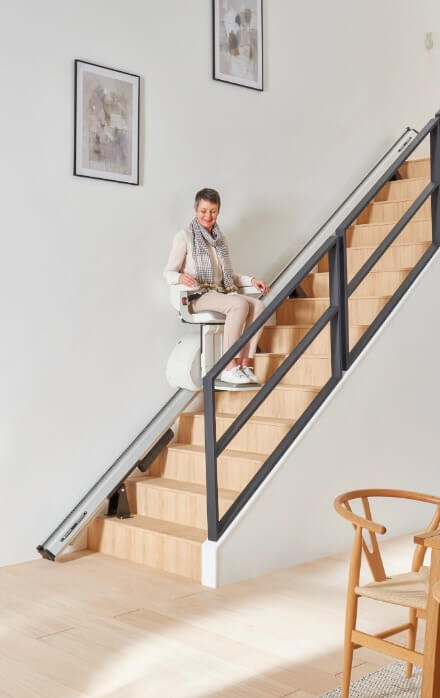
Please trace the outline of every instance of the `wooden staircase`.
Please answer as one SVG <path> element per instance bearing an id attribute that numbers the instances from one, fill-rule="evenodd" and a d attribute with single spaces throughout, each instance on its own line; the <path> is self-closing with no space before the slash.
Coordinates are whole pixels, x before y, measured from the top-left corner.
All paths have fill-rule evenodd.
<path id="1" fill-rule="evenodd" d="M 98 518 L 88 529 L 88 547 L 93 550 L 201 581 L 201 545 L 207 539 L 204 442 L 204 419 L 202 410 L 184 413 L 180 416 L 176 440 L 165 449 L 152 465 L 147 476 L 140 474 L 129 478 L 126 484 L 133 517 L 128 519 Z M 220 516 L 224 513 L 330 377 L 330 334 L 327 326 L 237 435 L 218 459 L 219 501 Z M 349 338 L 351 347 L 356 343 L 431 243 L 431 214 L 428 200 L 349 299 Z M 347 260 L 349 281 L 359 269 L 430 180 L 430 160 L 407 161 L 399 170 L 401 178 L 384 186 L 375 199 L 362 213 L 347 234 Z M 328 259 L 324 258 L 301 286 L 307 297 L 286 300 L 276 313 L 276 325 L 264 328 L 255 362 L 255 370 L 262 383 L 268 378 L 329 305 Z M 217 437 L 223 433 L 255 393 L 248 392 L 220 392 L 216 394 Z"/>

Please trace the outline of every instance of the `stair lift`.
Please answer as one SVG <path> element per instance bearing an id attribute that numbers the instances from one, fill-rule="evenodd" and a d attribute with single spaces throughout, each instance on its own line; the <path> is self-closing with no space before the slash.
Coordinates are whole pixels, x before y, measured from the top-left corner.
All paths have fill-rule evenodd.
<path id="1" fill-rule="evenodd" d="M 188 335 L 178 340 L 168 359 L 166 370 L 167 379 L 171 386 L 193 391 L 202 390 L 203 378 L 221 357 L 223 352 L 223 334 L 225 315 L 214 311 L 208 311 L 196 313 L 191 313 L 191 301 L 198 297 L 201 293 L 197 288 L 178 284 L 170 286 L 170 304 L 175 308 L 182 323 L 200 326 L 200 332 Z M 224 383 L 217 378 L 216 385 L 216 390 L 255 390 L 257 386 L 253 384 L 240 385 Z M 248 286 L 239 288 L 239 293 L 250 295 L 261 296 L 260 292 L 252 286 Z"/>

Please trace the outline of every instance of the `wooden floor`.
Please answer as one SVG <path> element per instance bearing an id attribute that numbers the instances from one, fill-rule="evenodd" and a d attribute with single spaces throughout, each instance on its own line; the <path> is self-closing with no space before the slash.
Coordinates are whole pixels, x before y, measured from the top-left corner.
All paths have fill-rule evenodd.
<path id="1" fill-rule="evenodd" d="M 139 565 L 93 553 L 74 555 L 56 564 L 40 560 L 0 569 L 0 597 L 2 605 L 0 627 L 0 698 L 76 698 L 80 696 L 122 698 L 304 698 L 318 695 L 338 685 L 342 659 L 342 640 L 348 555 L 336 556 L 214 590 Z M 364 599 L 360 605 L 360 621 L 367 631 L 380 630 L 384 624 L 397 625 L 406 618 L 404 610 Z M 412 538 L 404 538 L 384 545 L 387 574 L 409 570 Z M 389 662 L 386 657 L 361 648 L 355 655 L 354 679 Z M 423 641 L 423 625 L 419 637 Z"/>

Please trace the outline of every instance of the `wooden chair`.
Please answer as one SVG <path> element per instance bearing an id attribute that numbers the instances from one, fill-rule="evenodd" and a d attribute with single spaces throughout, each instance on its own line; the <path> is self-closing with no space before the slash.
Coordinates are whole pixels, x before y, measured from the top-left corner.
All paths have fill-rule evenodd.
<path id="1" fill-rule="evenodd" d="M 398 490 L 371 489 L 348 492 L 337 497 L 334 503 L 336 511 L 353 525 L 355 532 L 350 564 L 346 611 L 343 678 L 341 698 L 348 698 L 352 667 L 353 651 L 363 646 L 403 660 L 407 662 L 406 677 L 411 677 L 414 664 L 423 666 L 423 654 L 415 651 L 415 647 L 418 619 L 426 617 L 427 596 L 429 568 L 423 566 L 426 548 L 416 544 L 410 572 L 389 577 L 386 576 L 376 534 L 386 534 L 386 527 L 372 520 L 369 498 L 376 497 L 410 500 L 429 503 L 436 506 L 435 513 L 426 531 L 433 531 L 438 528 L 440 521 L 440 497 Z M 409 608 L 409 622 L 374 635 L 370 635 L 359 631 L 356 627 L 358 599 L 364 597 L 403 606 Z M 365 585 L 359 586 L 362 552 L 367 559 L 374 581 Z M 403 647 L 384 639 L 408 629 L 408 648 Z M 359 516 L 353 513 L 350 503 L 354 500 L 361 500 L 365 517 Z M 368 535 L 371 542 L 368 546 L 364 536 L 364 530 Z"/>

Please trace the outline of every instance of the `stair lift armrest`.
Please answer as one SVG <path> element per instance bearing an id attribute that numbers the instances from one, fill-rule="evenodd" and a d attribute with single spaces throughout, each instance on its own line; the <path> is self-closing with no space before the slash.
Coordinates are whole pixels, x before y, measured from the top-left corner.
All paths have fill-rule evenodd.
<path id="1" fill-rule="evenodd" d="M 190 313 L 190 304 L 192 297 L 199 295 L 199 286 L 191 287 L 180 284 L 175 284 L 170 287 L 170 300 L 173 307 L 178 311 L 180 319 L 184 322 L 191 324 L 203 324 L 207 323 L 224 324 L 224 315 L 213 311 L 209 311 L 201 313 Z M 262 294 L 253 286 L 246 286 L 239 289 L 239 293 L 246 295 L 253 295 L 258 296 Z"/>
<path id="2" fill-rule="evenodd" d="M 251 285 L 252 286 L 244 286 L 239 288 L 239 293 L 245 295 L 255 296 L 257 297 L 261 296 L 261 292 L 258 289 Z"/>

